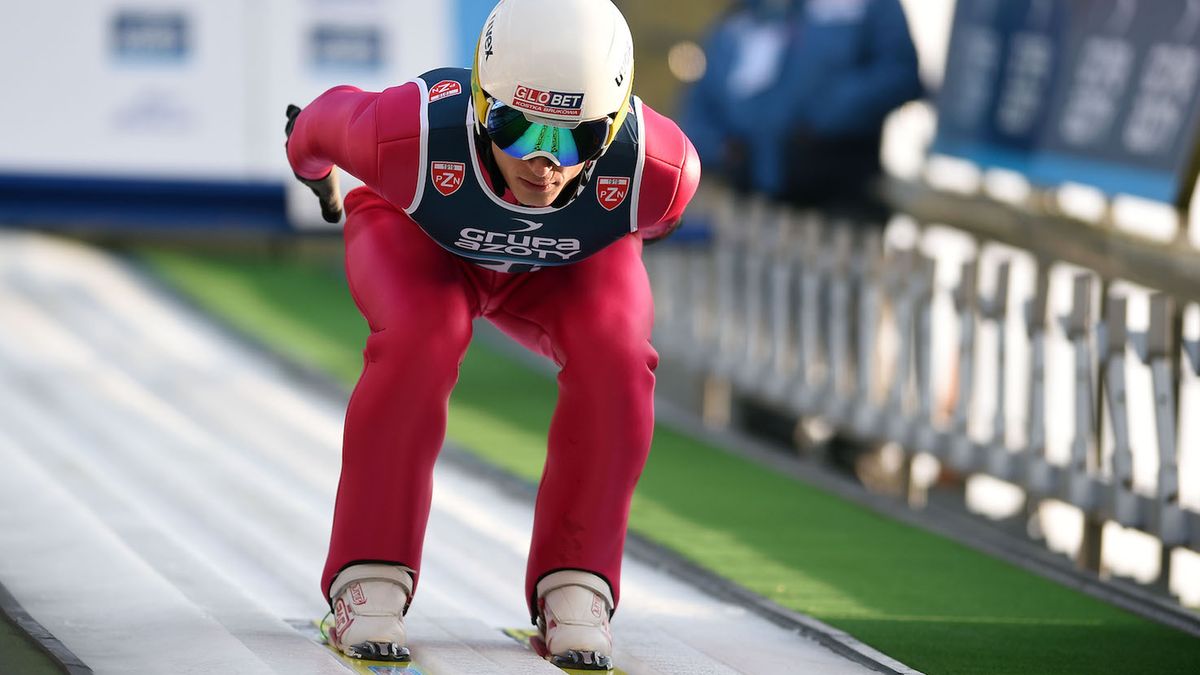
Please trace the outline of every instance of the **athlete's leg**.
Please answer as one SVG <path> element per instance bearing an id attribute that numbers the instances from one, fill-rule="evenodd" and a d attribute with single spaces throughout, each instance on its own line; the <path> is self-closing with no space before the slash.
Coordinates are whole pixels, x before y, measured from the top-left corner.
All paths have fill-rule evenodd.
<path id="1" fill-rule="evenodd" d="M 368 190 L 359 189 L 346 196 L 346 270 L 351 293 L 371 328 L 364 353 L 364 369 L 348 405 L 343 444 L 343 461 L 328 557 L 321 584 L 327 594 L 334 577 L 350 563 L 375 561 L 400 564 L 418 571 L 432 492 L 432 468 L 444 438 L 448 400 L 471 336 L 471 320 L 477 313 L 475 296 L 461 268 L 462 262 L 431 241 L 407 216 Z"/>
<path id="2" fill-rule="evenodd" d="M 631 497 L 650 448 L 653 424 L 653 387 L 657 355 L 650 344 L 653 310 L 650 288 L 641 256 L 641 239 L 630 235 L 587 260 L 572 265 L 544 269 L 514 283 L 498 309 L 487 313 L 490 319 L 523 344 L 550 357 L 560 365 L 558 402 L 550 427 L 547 460 L 538 494 L 526 585 L 532 613 L 536 614 L 535 588 L 539 579 L 556 570 L 575 569 L 596 573 L 610 584 L 614 603 L 619 599 L 620 565 Z"/>

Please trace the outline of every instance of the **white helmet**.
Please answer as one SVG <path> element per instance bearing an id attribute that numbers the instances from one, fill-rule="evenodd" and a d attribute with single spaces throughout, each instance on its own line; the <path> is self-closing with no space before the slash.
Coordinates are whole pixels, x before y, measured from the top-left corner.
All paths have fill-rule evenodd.
<path id="1" fill-rule="evenodd" d="M 493 9 L 483 27 L 477 47 L 472 76 L 473 99 L 477 117 L 484 127 L 489 127 L 488 112 L 497 104 L 519 113 L 532 124 L 562 129 L 574 129 L 582 151 L 591 149 L 586 136 L 602 134 L 600 153 L 612 142 L 628 111 L 634 68 L 632 37 L 625 19 L 610 0 L 501 0 Z M 579 161 L 589 159 L 593 152 L 580 152 Z M 545 154 L 558 161 L 551 152 L 540 150 L 531 154 Z"/>

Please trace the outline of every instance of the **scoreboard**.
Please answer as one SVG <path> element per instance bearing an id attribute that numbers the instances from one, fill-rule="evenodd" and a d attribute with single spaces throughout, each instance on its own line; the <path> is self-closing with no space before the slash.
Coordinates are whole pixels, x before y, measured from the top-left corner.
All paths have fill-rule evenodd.
<path id="1" fill-rule="evenodd" d="M 1006 168 L 1024 173 L 1035 185 L 1052 186 L 1070 181 L 1091 185 L 1111 195 L 1128 194 L 1180 206 L 1188 201 L 1195 178 L 1195 153 L 1200 122 L 1200 0 L 958 0 L 944 85 L 938 99 L 939 126 L 933 152 L 964 158 L 983 167 Z"/>

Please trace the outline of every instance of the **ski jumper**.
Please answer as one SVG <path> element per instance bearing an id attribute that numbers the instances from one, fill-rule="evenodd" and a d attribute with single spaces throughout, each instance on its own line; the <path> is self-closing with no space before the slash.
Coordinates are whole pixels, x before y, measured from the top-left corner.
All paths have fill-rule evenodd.
<path id="1" fill-rule="evenodd" d="M 444 439 L 449 398 L 472 333 L 472 319 L 483 316 L 523 345 L 559 364 L 557 405 L 550 425 L 547 457 L 537 498 L 525 590 L 533 617 L 536 581 L 558 569 L 582 569 L 602 576 L 619 599 L 620 565 L 631 497 L 649 450 L 653 424 L 653 387 L 657 355 L 650 343 L 653 309 L 649 283 L 641 259 L 642 241 L 669 233 L 696 190 L 700 169 L 694 148 L 675 124 L 634 98 L 630 115 L 605 155 L 585 168 L 576 198 L 560 208 L 523 208 L 510 195 L 496 196 L 477 144 L 490 142 L 475 133 L 468 69 L 440 69 L 377 94 L 342 85 L 325 92 L 299 114 L 288 143 L 288 160 L 299 177 L 321 179 L 336 165 L 366 183 L 345 197 L 346 270 L 351 293 L 369 325 L 363 372 L 346 409 L 342 467 L 329 552 L 321 584 L 325 595 L 339 570 L 358 562 L 390 562 L 413 568 L 415 591 L 432 492 L 432 469 Z"/>

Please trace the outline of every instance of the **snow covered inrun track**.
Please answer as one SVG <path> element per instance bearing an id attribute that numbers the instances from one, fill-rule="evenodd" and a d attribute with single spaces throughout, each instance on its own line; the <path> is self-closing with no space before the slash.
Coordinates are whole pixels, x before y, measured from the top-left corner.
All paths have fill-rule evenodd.
<path id="1" fill-rule="evenodd" d="M 124 263 L 85 246 L 38 235 L 0 232 L 0 581 L 30 615 L 97 673 L 318 673 L 346 675 L 340 662 L 287 624 L 321 617 L 327 610 L 318 590 L 338 473 L 344 398 L 288 371 L 139 276 Z M 454 463 L 440 462 L 420 588 L 408 620 L 413 656 L 433 675 L 560 672 L 500 632 L 503 627 L 527 627 L 522 576 L 532 517 L 531 505 Z M 648 565 L 626 559 L 621 606 L 614 621 L 617 666 L 629 673 L 818 673 L 832 675 L 869 672 L 867 668 L 733 604 L 719 601 Z"/>

